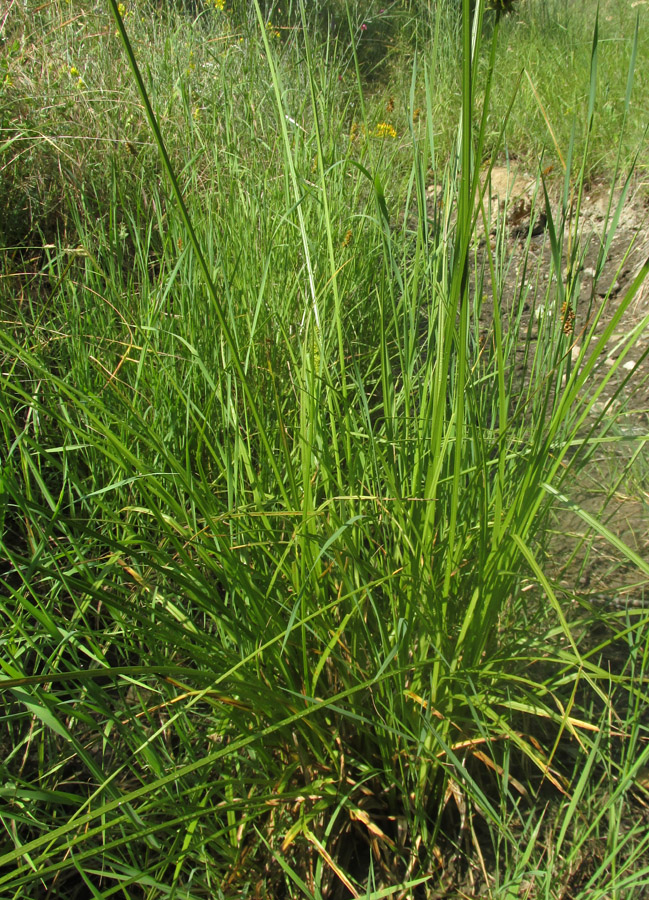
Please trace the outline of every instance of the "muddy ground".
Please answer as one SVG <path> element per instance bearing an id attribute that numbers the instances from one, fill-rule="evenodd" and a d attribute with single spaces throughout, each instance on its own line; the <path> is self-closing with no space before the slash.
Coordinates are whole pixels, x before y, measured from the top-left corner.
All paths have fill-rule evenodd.
<path id="1" fill-rule="evenodd" d="M 600 445 L 580 470 L 570 489 L 570 499 L 601 522 L 640 557 L 649 563 L 649 445 L 644 439 L 649 437 L 649 278 L 632 299 L 606 346 L 606 351 L 583 389 L 593 393 L 611 375 L 595 404 L 593 422 L 599 434 L 603 426 L 610 425 L 609 437 L 619 439 Z M 585 335 L 603 307 L 595 335 L 601 335 L 625 297 L 636 276 L 649 257 L 649 208 L 643 185 L 629 185 L 603 265 L 600 254 L 622 193 L 600 184 L 592 184 L 583 191 L 578 223 L 579 247 L 573 276 L 578 283 L 572 304 L 575 321 L 566 346 L 576 362 Z M 485 207 L 490 217 L 490 239 L 493 243 L 497 216 L 506 221 L 506 252 L 512 256 L 503 297 L 517 297 L 523 278 L 536 280 L 523 309 L 533 336 L 539 327 L 551 265 L 552 251 L 544 200 L 536 179 L 512 167 L 495 167 L 485 193 Z M 617 607 L 649 605 L 649 580 L 608 538 L 594 534 L 580 516 L 557 505 L 554 510 L 554 532 L 547 549 L 549 569 L 574 602 L 614 603 Z M 561 197 L 557 190 L 548 192 L 555 227 L 561 217 Z M 640 328 L 644 327 L 630 351 L 624 355 L 621 342 L 635 328 Z M 564 275 L 571 244 L 566 239 L 562 264 Z M 566 232 L 574 229 L 574 223 L 566 223 Z M 486 230 L 483 225 L 482 243 L 486 242 Z"/>

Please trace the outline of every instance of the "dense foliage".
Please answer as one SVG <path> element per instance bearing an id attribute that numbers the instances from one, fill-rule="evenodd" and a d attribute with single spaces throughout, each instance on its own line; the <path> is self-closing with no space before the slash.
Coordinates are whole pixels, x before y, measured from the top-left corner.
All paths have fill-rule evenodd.
<path id="1" fill-rule="evenodd" d="M 554 514 L 569 508 L 582 524 L 567 557 L 598 537 L 612 546 L 641 597 L 649 565 L 602 521 L 574 501 L 593 449 L 606 443 L 617 483 L 636 486 L 647 430 L 629 435 L 611 425 L 625 421 L 624 393 L 647 353 L 640 344 L 647 317 L 625 325 L 641 295 L 647 266 L 634 273 L 619 296 L 597 287 L 631 181 L 625 181 L 623 136 L 610 158 L 610 209 L 588 290 L 581 274 L 585 244 L 578 209 L 598 146 L 598 29 L 589 43 L 583 132 L 566 153 L 555 132 L 548 151 L 565 162 L 561 189 L 536 168 L 532 207 L 521 241 L 510 241 L 506 204 L 491 211 L 486 178 L 509 137 L 510 120 L 489 110 L 511 31 L 481 3 L 450 25 L 447 4 L 436 4 L 423 32 L 411 6 L 364 15 L 340 5 L 335 29 L 312 26 L 302 3 L 281 13 L 246 4 L 239 17 L 220 3 L 142 11 L 110 0 L 109 9 L 60 1 L 7 13 L 2 113 L 5 217 L 0 337 L 3 897 L 423 897 L 450 885 L 503 898 L 549 895 L 558 879 L 574 896 L 626 896 L 645 889 L 649 835 L 639 812 L 648 753 L 646 704 L 647 616 L 637 607 L 598 606 L 547 555 Z M 633 131 L 631 84 L 639 45 L 632 34 L 617 117 Z M 543 213 L 549 250 L 547 279 L 528 268 L 532 234 Z M 621 381 L 627 353 L 640 361 Z"/>

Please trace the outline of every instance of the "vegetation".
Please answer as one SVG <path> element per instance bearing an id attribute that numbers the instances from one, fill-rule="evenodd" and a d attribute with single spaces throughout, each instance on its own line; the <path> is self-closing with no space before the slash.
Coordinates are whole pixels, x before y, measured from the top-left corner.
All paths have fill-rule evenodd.
<path id="1" fill-rule="evenodd" d="M 596 291 L 633 178 L 647 163 L 642 123 L 646 37 L 611 4 L 579 24 L 566 4 L 519 3 L 510 17 L 477 3 L 408 4 L 367 11 L 341 4 L 225 7 L 221 2 L 179 7 L 53 2 L 10 6 L 4 20 L 2 117 L 3 217 L 0 528 L 3 628 L 0 894 L 9 898 L 434 897 L 440 892 L 498 897 L 640 897 L 649 883 L 646 716 L 649 624 L 645 608 L 591 603 L 548 554 L 557 509 L 569 509 L 582 525 L 575 552 L 607 540 L 642 598 L 649 564 L 599 517 L 572 499 L 599 448 L 606 447 L 613 483 L 646 498 L 646 411 L 639 431 L 621 427 L 640 379 L 646 315 L 627 328 L 625 316 L 642 295 L 646 264 L 620 294 Z M 491 221 L 485 173 L 503 157 L 531 159 L 547 221 L 548 278 L 527 268 L 535 214 L 521 245 L 509 241 L 505 208 Z M 611 188 L 590 289 L 581 277 L 586 247 L 579 212 L 587 184 L 605 173 Z M 629 353 L 637 365 L 619 379 Z M 614 335 L 619 354 L 605 366 Z M 553 52 L 575 67 L 561 72 Z"/>

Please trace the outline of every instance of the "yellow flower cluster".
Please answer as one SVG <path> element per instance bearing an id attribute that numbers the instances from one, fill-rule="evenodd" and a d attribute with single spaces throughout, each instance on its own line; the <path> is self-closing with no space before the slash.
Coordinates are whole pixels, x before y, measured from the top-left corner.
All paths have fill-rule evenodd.
<path id="1" fill-rule="evenodd" d="M 382 137 L 397 138 L 397 132 L 392 124 L 385 122 L 380 122 L 376 127 L 376 131 L 375 133 L 377 137 Z"/>
<path id="2" fill-rule="evenodd" d="M 81 89 L 86 86 L 85 82 L 78 69 L 76 66 L 71 66 L 69 70 L 70 76 L 78 79 L 77 83 L 77 87 Z"/>
<path id="3" fill-rule="evenodd" d="M 398 135 L 396 128 L 391 124 L 387 122 L 379 122 L 374 130 L 369 132 L 370 137 L 386 138 L 395 139 Z M 354 141 L 362 135 L 365 136 L 366 132 L 364 126 L 357 123 L 353 122 L 350 129 L 349 136 L 350 141 Z"/>
<path id="4" fill-rule="evenodd" d="M 119 15 L 122 20 L 126 19 L 129 14 L 127 9 L 124 3 L 120 2 L 118 5 L 117 10 Z M 115 30 L 115 36 L 118 37 L 119 35 L 119 30 Z"/>

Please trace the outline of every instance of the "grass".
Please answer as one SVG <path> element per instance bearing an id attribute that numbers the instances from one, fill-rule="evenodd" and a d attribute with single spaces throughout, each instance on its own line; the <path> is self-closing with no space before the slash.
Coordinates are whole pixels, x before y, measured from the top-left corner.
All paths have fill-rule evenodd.
<path id="1" fill-rule="evenodd" d="M 645 609 L 567 602 L 578 594 L 545 560 L 555 507 L 568 507 L 583 525 L 584 547 L 604 538 L 643 588 L 649 569 L 641 554 L 570 497 L 595 450 L 606 445 L 619 482 L 642 492 L 644 433 L 629 437 L 612 427 L 620 363 L 602 369 L 607 346 L 642 291 L 646 265 L 618 298 L 597 301 L 596 290 L 620 211 L 614 189 L 591 294 L 576 276 L 585 244 L 574 206 L 602 165 L 619 188 L 639 145 L 634 81 L 644 49 L 639 31 L 630 30 L 623 76 L 606 82 L 619 100 L 610 114 L 626 128 L 604 152 L 600 74 L 610 48 L 602 37 L 607 7 L 584 48 L 582 31 L 532 4 L 529 24 L 495 18 L 478 2 L 473 56 L 468 2 L 459 23 L 441 3 L 426 21 L 416 6 L 365 15 L 331 5 L 335 28 L 315 28 L 303 6 L 246 16 L 205 9 L 197 20 L 173 11 L 122 11 L 110 0 L 108 8 L 51 3 L 26 18 L 16 5 L 6 20 L 3 150 L 12 179 L 4 185 L 5 225 L 1 397 L 3 602 L 2 896 L 15 897 L 433 896 L 441 888 L 496 897 L 640 897 L 649 880 L 645 831 L 647 628 Z M 533 285 L 534 303 L 573 309 L 574 332 L 560 313 L 543 316 L 535 334 L 525 316 L 528 283 L 524 267 L 513 292 L 506 277 L 513 250 L 502 216 L 492 240 L 480 243 L 480 160 L 495 161 L 505 141 L 507 152 L 563 158 L 559 203 L 547 203 L 550 277 Z M 532 77 L 537 115 L 532 140 L 524 133 L 526 78 L 517 90 L 501 64 L 513 35 L 547 43 L 552 21 L 566 27 L 585 75 L 569 95 Z M 380 45 L 380 24 L 395 46 L 383 61 L 363 44 L 366 36 Z M 622 338 L 622 349 L 639 354 L 646 317 Z M 433 178 L 444 202 L 431 208 L 425 191 Z M 566 132 L 564 102 L 580 110 Z"/>

